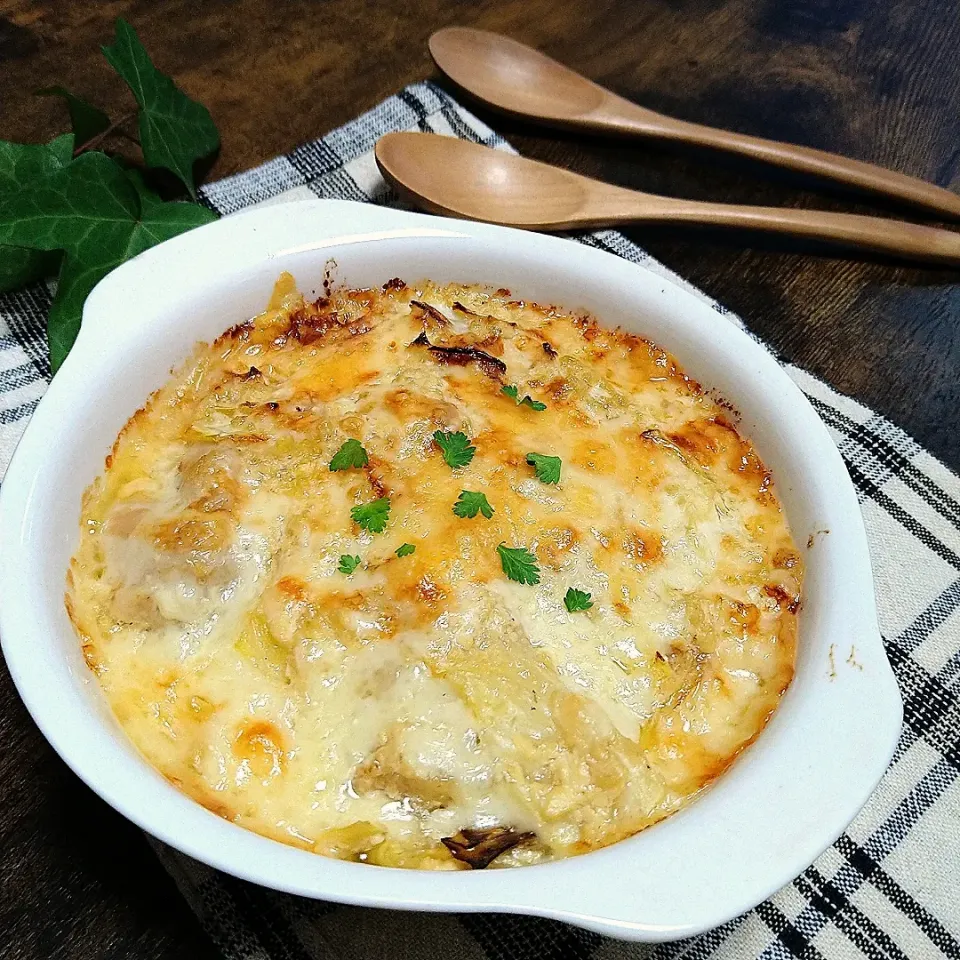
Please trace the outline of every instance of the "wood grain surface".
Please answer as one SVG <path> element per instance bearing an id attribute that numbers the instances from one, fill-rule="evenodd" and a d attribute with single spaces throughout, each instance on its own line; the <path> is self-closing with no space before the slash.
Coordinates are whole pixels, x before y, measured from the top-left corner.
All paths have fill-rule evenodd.
<path id="1" fill-rule="evenodd" d="M 31 91 L 60 82 L 118 116 L 132 105 L 99 53 L 118 14 L 132 21 L 158 65 L 211 109 L 224 143 L 212 176 L 243 170 L 343 123 L 408 83 L 434 74 L 425 43 L 433 29 L 457 23 L 505 32 L 540 48 L 628 98 L 685 119 L 845 153 L 960 190 L 960 9 L 957 0 L 504 0 L 465 4 L 442 0 L 377 3 L 372 0 L 205 0 L 153 0 L 71 3 L 64 0 L 0 0 L 0 138 L 28 141 L 46 139 L 66 128 L 61 106 Z M 735 311 L 780 353 L 894 420 L 953 468 L 960 469 L 960 272 L 827 258 L 823 249 L 731 233 L 645 227 L 628 233 L 652 253 Z M 0 957 L 210 957 L 211 948 L 138 831 L 100 802 L 68 772 L 34 729 L 3 670 L 0 674 Z M 634 188 L 699 199 L 900 214 L 824 190 L 820 185 L 707 152 L 594 140 L 536 129 L 477 110 L 527 155 Z"/>

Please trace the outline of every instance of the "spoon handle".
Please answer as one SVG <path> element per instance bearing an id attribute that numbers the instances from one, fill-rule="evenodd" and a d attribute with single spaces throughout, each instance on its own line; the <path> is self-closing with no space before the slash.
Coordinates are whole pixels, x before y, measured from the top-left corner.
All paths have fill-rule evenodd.
<path id="1" fill-rule="evenodd" d="M 577 223 L 568 225 L 599 227 L 632 222 L 661 222 L 738 228 L 832 242 L 907 259 L 960 265 L 960 234 L 944 229 L 896 220 L 814 210 L 737 205 L 676 199 L 610 188 L 591 197 L 581 208 Z"/>
<path id="2" fill-rule="evenodd" d="M 756 137 L 680 120 L 644 109 L 602 88 L 605 95 L 602 103 L 577 121 L 577 126 L 604 132 L 658 138 L 712 148 L 744 156 L 784 168 L 809 174 L 897 200 L 949 218 L 960 218 L 960 196 L 928 182 L 868 163 L 820 150 Z"/>

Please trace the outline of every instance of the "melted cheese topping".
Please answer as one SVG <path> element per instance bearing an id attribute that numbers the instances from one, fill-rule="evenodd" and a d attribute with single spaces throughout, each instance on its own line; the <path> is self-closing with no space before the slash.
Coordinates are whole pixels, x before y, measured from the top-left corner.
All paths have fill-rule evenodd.
<path id="1" fill-rule="evenodd" d="M 330 856 L 397 866 L 446 869 L 523 864 L 585 852 L 633 834 L 677 810 L 723 770 L 760 733 L 792 677 L 802 568 L 766 468 L 717 404 L 656 344 L 573 315 L 474 287 L 389 282 L 383 290 L 344 291 L 307 304 L 286 277 L 268 311 L 199 350 L 126 426 L 83 503 L 81 542 L 68 575 L 67 604 L 87 657 L 117 718 L 143 755 L 172 782 L 213 812 L 260 833 Z M 508 580 L 497 550 L 499 543 L 531 550 L 540 565 L 539 585 Z M 432 437 L 437 430 L 463 432 L 477 449 L 469 466 L 451 470 Z M 351 507 L 382 497 L 391 501 L 386 530 L 370 534 L 351 520 Z M 333 472 L 329 461 L 348 437 L 359 440 L 369 455 L 367 467 Z M 462 490 L 484 492 L 495 514 L 461 519 L 451 509 Z M 542 484 L 525 458 L 530 451 L 562 458 L 560 484 Z M 569 614 L 562 599 L 570 586 L 592 594 L 593 608 Z M 510 385 L 548 406 L 541 412 L 502 393 Z M 337 571 L 342 554 L 362 559 L 351 575 Z M 415 554 L 397 557 L 402 543 L 414 544 Z"/>

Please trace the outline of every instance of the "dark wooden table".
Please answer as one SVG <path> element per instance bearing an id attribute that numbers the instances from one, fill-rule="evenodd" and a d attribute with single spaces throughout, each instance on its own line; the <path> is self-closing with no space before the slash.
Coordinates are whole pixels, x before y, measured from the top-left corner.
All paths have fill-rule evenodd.
<path id="1" fill-rule="evenodd" d="M 58 103 L 30 95 L 37 88 L 60 82 L 119 116 L 131 105 L 99 53 L 118 13 L 132 21 L 159 66 L 211 109 L 224 144 L 213 177 L 247 168 L 340 125 L 404 85 L 434 73 L 425 42 L 434 29 L 457 22 L 502 31 L 541 48 L 631 99 L 684 118 L 846 153 L 960 189 L 960 5 L 954 0 L 492 0 L 471 5 L 442 0 L 378 3 L 373 0 L 234 0 L 68 3 L 63 0 L 0 0 L 0 138 L 29 141 L 46 139 L 65 128 Z M 737 235 L 647 228 L 631 235 L 660 259 L 733 309 L 783 355 L 890 417 L 954 469 L 960 468 L 960 273 L 824 258 L 821 251 Z M 210 956 L 213 951 L 139 832 L 83 787 L 42 741 L 2 671 L 0 688 L 0 956 L 21 958 Z M 540 131 L 479 112 L 529 155 L 636 188 L 729 201 L 876 211 L 789 177 L 715 156 L 634 143 L 603 143 Z"/>

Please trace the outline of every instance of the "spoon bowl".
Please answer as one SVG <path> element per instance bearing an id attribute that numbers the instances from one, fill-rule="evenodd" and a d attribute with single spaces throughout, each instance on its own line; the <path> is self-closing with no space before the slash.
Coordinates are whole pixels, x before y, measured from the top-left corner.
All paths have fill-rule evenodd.
<path id="1" fill-rule="evenodd" d="M 451 138 L 426 134 L 394 133 L 382 137 L 376 145 L 375 156 L 382 173 L 400 195 L 430 212 L 524 228 L 548 230 L 581 223 L 578 217 L 588 199 L 582 178 L 566 170 Z"/>
<path id="2" fill-rule="evenodd" d="M 429 49 L 436 63 L 453 81 L 473 95 L 502 110 L 516 115 L 537 117 L 554 123 L 575 126 L 593 115 L 613 94 L 579 74 L 536 50 L 508 37 L 476 29 L 450 27 L 435 32 L 429 39 Z"/>

